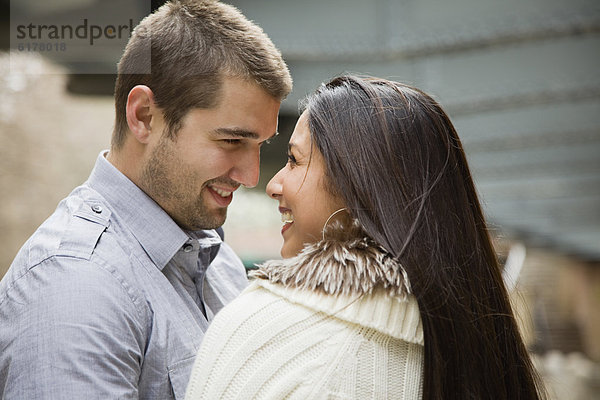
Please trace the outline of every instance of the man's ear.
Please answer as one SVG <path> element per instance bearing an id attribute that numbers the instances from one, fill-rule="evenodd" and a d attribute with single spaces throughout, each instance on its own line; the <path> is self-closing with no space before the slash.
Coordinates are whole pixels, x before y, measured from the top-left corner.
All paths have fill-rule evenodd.
<path id="1" fill-rule="evenodd" d="M 144 85 L 137 85 L 131 89 L 128 95 L 126 107 L 126 114 L 128 126 L 134 137 L 140 142 L 145 144 L 148 143 L 151 131 L 151 126 L 153 115 L 157 110 L 154 104 L 154 96 L 152 90 L 148 87 Z"/>

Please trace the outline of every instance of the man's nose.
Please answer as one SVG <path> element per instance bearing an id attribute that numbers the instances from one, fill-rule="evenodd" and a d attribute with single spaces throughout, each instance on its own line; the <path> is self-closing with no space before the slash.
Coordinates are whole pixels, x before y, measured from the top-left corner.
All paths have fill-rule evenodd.
<path id="1" fill-rule="evenodd" d="M 258 183 L 260 172 L 260 149 L 253 149 L 246 152 L 236 161 L 234 166 L 230 173 L 230 178 L 249 188 L 255 187 Z"/>

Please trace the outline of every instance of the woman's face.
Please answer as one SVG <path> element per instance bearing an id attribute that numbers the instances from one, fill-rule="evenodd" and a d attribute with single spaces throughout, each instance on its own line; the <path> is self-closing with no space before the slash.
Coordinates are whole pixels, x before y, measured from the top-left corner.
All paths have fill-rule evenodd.
<path id="1" fill-rule="evenodd" d="M 344 207 L 343 202 L 332 195 L 326 187 L 325 170 L 323 157 L 316 147 L 311 146 L 311 137 L 308 127 L 308 112 L 304 112 L 299 119 L 293 132 L 288 147 L 288 162 L 270 181 L 267 186 L 268 195 L 279 201 L 279 210 L 282 215 L 283 227 L 281 231 L 284 241 L 281 251 L 282 257 L 287 258 L 295 256 L 307 243 L 311 243 L 321 240 L 323 227 L 330 215 L 337 210 Z"/>

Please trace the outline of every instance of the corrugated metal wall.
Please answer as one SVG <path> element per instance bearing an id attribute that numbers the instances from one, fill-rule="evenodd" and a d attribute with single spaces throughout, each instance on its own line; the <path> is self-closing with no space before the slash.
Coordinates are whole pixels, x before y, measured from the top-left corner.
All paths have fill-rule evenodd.
<path id="1" fill-rule="evenodd" d="M 297 1 L 239 0 L 230 2 L 263 27 L 283 53 L 295 81 L 294 91 L 283 105 L 282 114 L 297 115 L 297 101 L 316 88 L 319 83 L 337 74 L 351 72 L 391 78 L 416 85 L 435 96 L 450 114 L 463 141 L 487 214 L 494 227 L 536 245 L 545 245 L 587 260 L 600 261 L 600 2 L 596 0 L 515 0 L 499 1 L 457 0 Z"/>

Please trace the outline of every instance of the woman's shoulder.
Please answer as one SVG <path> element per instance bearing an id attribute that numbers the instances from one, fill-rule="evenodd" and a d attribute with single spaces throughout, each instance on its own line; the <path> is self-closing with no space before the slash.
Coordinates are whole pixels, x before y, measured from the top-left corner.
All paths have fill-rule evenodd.
<path id="1" fill-rule="evenodd" d="M 237 298 L 219 312 L 213 321 L 203 341 L 203 347 L 209 349 L 213 357 L 217 348 L 227 349 L 242 348 L 248 349 L 257 348 L 265 344 L 276 342 L 296 331 L 304 331 L 303 335 L 316 332 L 306 328 L 318 324 L 322 324 L 331 330 L 328 334 L 356 329 L 360 327 L 375 331 L 389 337 L 418 345 L 423 345 L 423 330 L 416 299 L 412 295 L 402 296 L 391 296 L 383 288 L 360 296 L 339 294 L 333 295 L 301 288 L 287 287 L 282 284 L 256 278 Z"/>
<path id="2" fill-rule="evenodd" d="M 400 296 L 391 295 L 387 290 L 378 288 L 369 293 L 359 294 L 328 294 L 321 291 L 287 286 L 280 283 L 262 279 L 254 279 L 246 289 L 234 300 L 218 313 L 211 325 L 211 329 L 218 330 L 223 334 L 230 330 L 233 335 L 236 328 L 253 331 L 256 327 L 272 325 L 292 324 L 316 314 L 322 314 L 320 318 L 331 318 L 372 329 L 398 339 L 417 344 L 423 345 L 423 329 L 417 299 L 411 294 Z"/>
<path id="3" fill-rule="evenodd" d="M 322 292 L 303 288 L 291 287 L 265 280 L 258 279 L 253 281 L 249 290 L 257 296 L 280 301 L 287 307 L 308 312 L 322 314 L 328 318 L 333 318 L 351 324 L 369 328 L 394 338 L 416 344 L 423 345 L 423 329 L 417 301 L 414 295 L 394 296 L 384 289 L 376 289 L 371 292 L 359 295 L 345 294 L 329 294 Z"/>
<path id="4" fill-rule="evenodd" d="M 306 319 L 316 312 L 288 299 L 285 294 L 267 288 L 261 285 L 256 281 L 252 281 L 248 287 L 235 299 L 222 309 L 214 318 L 203 340 L 203 347 L 206 342 L 212 342 L 208 347 L 222 346 L 227 347 L 234 343 L 245 342 L 249 336 L 253 336 L 258 340 L 267 340 L 273 333 Z"/>
<path id="5" fill-rule="evenodd" d="M 250 274 L 255 278 L 254 288 L 260 287 L 267 292 L 296 306 L 304 307 L 313 311 L 324 313 L 331 317 L 377 330 L 393 337 L 417 344 L 423 344 L 423 333 L 419 310 L 416 298 L 412 295 L 410 286 L 406 272 L 398 260 L 367 236 L 360 234 L 360 227 L 353 227 L 354 231 L 345 230 L 334 225 L 321 242 L 306 245 L 298 255 L 287 259 L 267 261 Z"/>
<path id="6" fill-rule="evenodd" d="M 422 360 L 422 336 L 419 319 L 406 323 L 418 314 L 418 308 L 408 311 L 414 304 L 411 296 L 405 300 L 392 299 L 384 293 L 372 293 L 359 300 L 311 292 L 262 280 L 254 280 L 242 294 L 219 313 L 211 325 L 204 339 L 193 370 L 188 391 L 190 398 L 207 399 L 226 397 L 268 399 L 283 398 L 288 395 L 295 399 L 311 399 L 322 398 L 324 393 L 336 393 L 343 388 L 362 387 L 363 377 L 369 382 L 378 381 L 372 377 L 382 374 L 393 376 L 410 371 L 410 378 L 418 392 L 420 371 Z M 384 378 L 381 383 L 388 386 L 398 384 L 397 379 Z M 363 398 L 343 395 L 339 398 Z M 395 329 L 410 325 L 411 329 Z"/>

